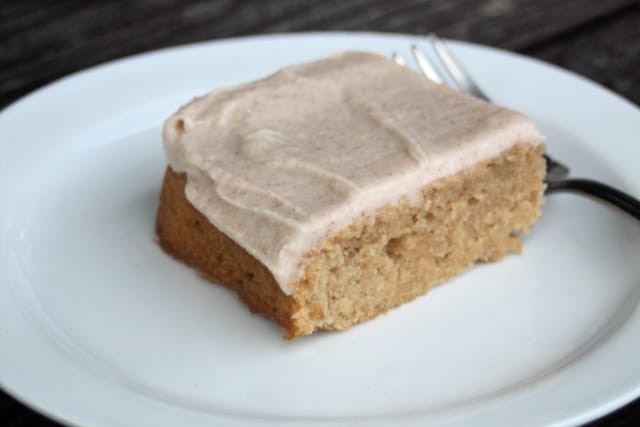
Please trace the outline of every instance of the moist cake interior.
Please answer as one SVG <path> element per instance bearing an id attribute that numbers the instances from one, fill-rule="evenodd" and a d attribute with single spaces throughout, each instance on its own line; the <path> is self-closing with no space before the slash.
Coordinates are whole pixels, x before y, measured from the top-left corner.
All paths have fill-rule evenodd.
<path id="1" fill-rule="evenodd" d="M 296 338 L 320 329 L 343 330 L 413 299 L 479 261 L 496 261 L 507 253 L 521 251 L 520 239 L 540 215 L 544 177 L 543 139 L 531 121 L 517 113 L 470 98 L 440 86 L 375 54 L 348 52 L 311 63 L 289 67 L 265 79 L 205 95 L 184 106 L 165 123 L 165 148 L 169 162 L 163 184 L 157 218 L 157 233 L 161 246 L 170 254 L 196 268 L 205 278 L 232 287 L 251 310 L 269 316 L 283 327 L 286 338 Z"/>

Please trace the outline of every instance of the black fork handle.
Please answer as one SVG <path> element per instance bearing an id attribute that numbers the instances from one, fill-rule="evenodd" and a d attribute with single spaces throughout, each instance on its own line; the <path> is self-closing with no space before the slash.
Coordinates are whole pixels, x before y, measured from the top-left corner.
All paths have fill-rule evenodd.
<path id="1" fill-rule="evenodd" d="M 640 201 L 629 195 L 617 189 L 605 184 L 595 181 L 587 179 L 567 179 L 550 182 L 547 182 L 547 193 L 564 192 L 573 192 L 586 194 L 607 202 L 617 207 L 636 219 L 640 221 Z"/>

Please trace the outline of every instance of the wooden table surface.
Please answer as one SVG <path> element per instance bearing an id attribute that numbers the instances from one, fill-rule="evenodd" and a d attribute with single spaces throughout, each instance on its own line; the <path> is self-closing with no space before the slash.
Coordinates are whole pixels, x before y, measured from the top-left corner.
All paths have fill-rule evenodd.
<path id="1" fill-rule="evenodd" d="M 611 89 L 635 103 L 640 105 L 640 2 L 636 0 L 455 0 L 451 1 L 423 0 L 250 0 L 185 1 L 165 0 L 124 1 L 44 0 L 0 0 L 0 108 L 39 87 L 72 72 L 109 60 L 148 50 L 198 41 L 245 35 L 279 32 L 334 30 L 377 31 L 422 34 L 437 32 L 442 36 L 494 46 L 536 57 L 574 71 Z M 0 391 L 0 425 L 10 427 L 59 425 L 32 411 Z M 640 426 L 640 398 L 627 406 L 587 425 L 602 427 Z"/>

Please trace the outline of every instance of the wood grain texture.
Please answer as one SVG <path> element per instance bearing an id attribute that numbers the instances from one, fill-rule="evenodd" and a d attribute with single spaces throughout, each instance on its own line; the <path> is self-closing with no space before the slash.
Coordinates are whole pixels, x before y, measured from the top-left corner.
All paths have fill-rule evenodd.
<path id="1" fill-rule="evenodd" d="M 552 40 L 522 50 L 522 52 L 562 66 L 598 82 L 624 96 L 636 104 L 640 104 L 640 6 L 601 19 L 588 31 L 578 31 L 569 33 L 562 37 L 562 43 L 556 43 Z"/>
<path id="2" fill-rule="evenodd" d="M 364 30 L 424 34 L 434 31 L 442 36 L 496 46 L 543 59 L 580 73 L 610 88 L 638 104 L 640 100 L 640 3 L 636 0 L 391 0 L 220 0 L 212 1 L 142 0 L 138 1 L 30 0 L 0 0 L 0 108 L 34 89 L 72 72 L 116 58 L 157 48 L 219 38 L 276 32 L 334 30 Z M 44 426 L 51 427 L 57 424 L 37 414 L 0 391 L 0 425 L 9 427 Z M 590 423 L 588 427 L 628 427 L 640 425 L 640 399 L 603 419 Z"/>
<path id="3" fill-rule="evenodd" d="M 72 72 L 112 59 L 157 48 L 224 37 L 275 32 L 322 30 L 361 30 L 401 32 L 423 34 L 434 31 L 444 36 L 486 44 L 539 56 L 570 68 L 574 66 L 589 77 L 601 82 L 640 104 L 640 77 L 631 68 L 637 65 L 637 29 L 634 40 L 633 25 L 640 27 L 640 8 L 637 0 L 539 0 L 491 0 L 480 2 L 468 0 L 442 1 L 411 0 L 405 1 L 371 0 L 331 1 L 324 0 L 244 1 L 126 1 L 92 2 L 77 0 L 55 1 L 2 1 L 0 17 L 0 107 L 42 85 Z M 576 54 L 561 43 L 566 35 L 589 35 L 611 16 L 615 26 L 593 36 L 599 40 L 590 47 L 589 55 L 578 62 L 567 57 Z M 556 54 L 544 49 L 546 42 L 555 40 Z M 616 19 L 627 17 L 628 26 L 615 25 Z M 600 61 L 615 55 L 615 61 Z"/>

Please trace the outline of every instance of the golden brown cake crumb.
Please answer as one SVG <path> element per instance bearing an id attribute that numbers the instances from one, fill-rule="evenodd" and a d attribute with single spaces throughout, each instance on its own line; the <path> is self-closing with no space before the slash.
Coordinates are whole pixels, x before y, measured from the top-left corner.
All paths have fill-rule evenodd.
<path id="1" fill-rule="evenodd" d="M 297 338 L 320 329 L 341 330 L 376 316 L 426 293 L 433 285 L 443 282 L 479 261 L 496 261 L 509 252 L 520 252 L 520 236 L 528 231 L 540 214 L 543 192 L 544 161 L 542 144 L 529 144 L 525 141 L 514 146 L 496 157 L 478 163 L 453 175 L 433 181 L 422 189 L 418 201 L 402 200 L 379 209 L 373 217 L 362 217 L 340 231 L 328 235 L 317 248 L 307 253 L 305 273 L 293 284 L 294 294 L 286 295 L 267 268 L 214 226 L 185 197 L 186 176 L 167 168 L 162 189 L 157 219 L 157 233 L 161 245 L 168 253 L 198 269 L 205 278 L 232 287 L 252 312 L 265 314 L 281 325 L 286 338 Z"/>

